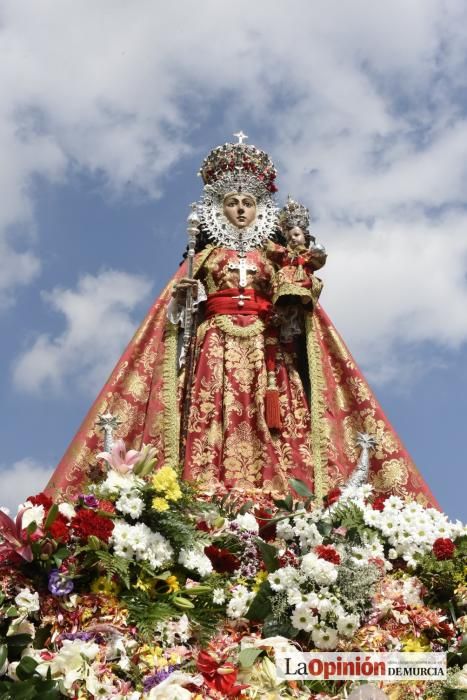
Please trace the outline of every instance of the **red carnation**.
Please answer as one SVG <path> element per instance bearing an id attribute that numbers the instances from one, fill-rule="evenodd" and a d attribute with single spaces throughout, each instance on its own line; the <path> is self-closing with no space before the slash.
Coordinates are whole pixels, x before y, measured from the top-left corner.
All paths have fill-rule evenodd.
<path id="1" fill-rule="evenodd" d="M 85 539 L 92 535 L 107 543 L 115 525 L 112 520 L 106 517 L 98 515 L 95 511 L 86 509 L 80 509 L 71 522 L 71 527 L 75 535 L 80 538 Z"/>
<path id="2" fill-rule="evenodd" d="M 64 543 L 68 542 L 70 535 L 67 521 L 60 513 L 48 529 L 53 539 Z"/>
<path id="3" fill-rule="evenodd" d="M 456 546 L 452 540 L 448 538 L 437 538 L 433 544 L 433 552 L 435 557 L 439 560 L 444 560 L 451 559 L 453 555 Z"/>
<path id="4" fill-rule="evenodd" d="M 326 508 L 330 506 L 334 503 L 340 498 L 341 494 L 342 493 L 340 488 L 338 487 L 334 487 L 336 488 L 331 489 L 325 497 L 324 498 Z"/>
<path id="5" fill-rule="evenodd" d="M 296 554 L 291 550 L 287 549 L 284 553 L 278 560 L 280 567 L 290 566 L 294 566 L 294 567 L 298 566 L 298 558 Z"/>
<path id="6" fill-rule="evenodd" d="M 239 566 L 239 561 L 237 557 L 226 549 L 219 548 L 213 545 L 205 547 L 204 551 L 206 555 L 210 560 L 216 572 L 221 573 L 233 573 Z"/>
<path id="7" fill-rule="evenodd" d="M 334 564 L 340 564 L 340 556 L 333 546 L 329 545 L 317 545 L 314 550 L 318 556 L 318 557 L 323 559 Z"/>
<path id="8" fill-rule="evenodd" d="M 52 499 L 44 493 L 42 492 L 36 495 L 28 497 L 26 500 L 31 503 L 35 506 L 43 506 L 46 513 L 50 509 L 53 503 Z"/>
<path id="9" fill-rule="evenodd" d="M 388 496 L 384 495 L 380 495 L 374 499 L 373 504 L 372 502 L 372 507 L 374 510 L 383 511 L 385 502 L 387 500 Z"/>
<path id="10" fill-rule="evenodd" d="M 263 539 L 268 541 L 276 539 L 276 522 L 271 523 L 271 520 L 275 517 L 272 513 L 265 508 L 260 507 L 255 509 L 254 515 L 259 527 L 259 534 Z"/>
<path id="11" fill-rule="evenodd" d="M 101 511 L 109 513 L 115 513 L 115 507 L 111 501 L 105 500 L 99 500 L 98 509 Z"/>

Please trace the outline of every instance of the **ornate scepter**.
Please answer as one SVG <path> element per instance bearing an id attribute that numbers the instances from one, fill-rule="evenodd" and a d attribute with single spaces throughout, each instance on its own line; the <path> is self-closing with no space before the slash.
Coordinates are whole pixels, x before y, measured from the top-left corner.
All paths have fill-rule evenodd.
<path id="1" fill-rule="evenodd" d="M 196 239 L 199 232 L 199 227 L 200 221 L 197 212 L 197 204 L 192 202 L 191 207 L 192 210 L 187 220 L 188 225 L 187 229 L 188 239 L 187 264 L 187 279 L 194 280 L 193 273 Z M 193 320 L 193 291 L 191 286 L 187 290 L 184 317 L 184 327 L 183 342 L 185 353 L 187 353 L 191 343 Z"/>
<path id="2" fill-rule="evenodd" d="M 183 348 L 183 354 L 185 361 L 185 370 L 184 399 L 182 409 L 182 414 L 180 438 L 180 459 L 182 464 L 184 463 L 191 398 L 191 388 L 193 379 L 194 365 L 194 346 L 195 316 L 193 290 L 191 286 L 187 290 L 184 315 Z M 196 243 L 196 239 L 199 232 L 200 221 L 197 212 L 197 204 L 192 202 L 191 207 L 192 210 L 187 220 L 188 225 L 187 229 L 188 239 L 187 264 L 187 279 L 194 280 L 194 260 Z"/>

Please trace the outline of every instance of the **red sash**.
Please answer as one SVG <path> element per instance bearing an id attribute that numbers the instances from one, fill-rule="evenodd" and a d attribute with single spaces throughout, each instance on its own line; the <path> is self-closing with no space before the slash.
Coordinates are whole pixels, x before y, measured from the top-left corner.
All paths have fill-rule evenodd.
<path id="1" fill-rule="evenodd" d="M 268 314 L 272 306 L 271 302 L 252 288 L 245 288 L 241 290 L 237 288 L 228 288 L 208 295 L 206 305 L 205 315 L 206 319 L 210 318 L 217 315 L 246 315 L 257 316 L 264 319 Z"/>

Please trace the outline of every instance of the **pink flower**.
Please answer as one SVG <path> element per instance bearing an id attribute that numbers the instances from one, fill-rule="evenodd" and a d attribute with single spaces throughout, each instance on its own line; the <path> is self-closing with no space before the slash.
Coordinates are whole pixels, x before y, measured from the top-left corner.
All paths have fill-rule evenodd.
<path id="1" fill-rule="evenodd" d="M 22 523 L 23 515 L 27 509 L 23 509 L 18 513 L 15 522 L 0 509 L 0 534 L 4 541 L 0 543 L 0 558 L 6 558 L 16 554 L 30 563 L 33 559 L 33 554 L 30 545 L 27 540 L 27 533 L 23 530 Z"/>
<path id="2" fill-rule="evenodd" d="M 97 457 L 103 459 L 116 471 L 121 474 L 125 474 L 132 470 L 135 464 L 140 457 L 140 452 L 135 450 L 126 451 L 126 447 L 123 439 L 118 439 L 114 443 L 110 453 L 108 452 L 102 452 L 97 455 Z"/>

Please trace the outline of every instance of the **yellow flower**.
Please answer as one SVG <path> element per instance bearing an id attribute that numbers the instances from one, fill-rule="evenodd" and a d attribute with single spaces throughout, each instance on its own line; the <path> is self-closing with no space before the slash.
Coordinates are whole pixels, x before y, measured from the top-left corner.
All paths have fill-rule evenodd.
<path id="1" fill-rule="evenodd" d="M 163 498 L 161 497 L 154 497 L 152 501 L 152 508 L 158 512 L 162 512 L 167 510 L 169 509 L 169 505 L 167 501 Z"/>
<path id="2" fill-rule="evenodd" d="M 173 501 L 177 501 L 182 497 L 182 493 L 180 488 L 178 484 L 176 484 L 166 489 L 165 494 L 165 496 L 168 500 Z"/>
<path id="3" fill-rule="evenodd" d="M 176 576 L 172 575 L 166 579 L 166 582 L 169 588 L 169 592 L 172 593 L 172 592 L 176 592 L 180 589 L 180 585 Z"/>
<path id="4" fill-rule="evenodd" d="M 154 593 L 155 585 L 156 581 L 155 579 L 151 579 L 139 577 L 134 585 L 134 587 L 150 594 Z"/>
<path id="5" fill-rule="evenodd" d="M 165 492 L 169 489 L 175 487 L 173 486 L 178 486 L 178 479 L 176 471 L 172 467 L 164 466 L 155 473 L 152 479 L 152 483 L 153 487 L 156 491 L 160 491 Z"/>
<path id="6" fill-rule="evenodd" d="M 256 592 L 258 591 L 262 583 L 266 580 L 268 576 L 268 572 L 264 571 L 260 571 L 256 576 L 254 582 L 253 591 Z"/>
<path id="7" fill-rule="evenodd" d="M 119 584 L 113 580 L 105 576 L 100 576 L 93 581 L 91 585 L 91 591 L 95 593 L 101 593 L 105 595 L 114 596 L 118 595 L 120 588 Z"/>
<path id="8" fill-rule="evenodd" d="M 418 638 L 413 635 L 407 635 L 402 638 L 403 648 L 403 652 L 421 652 L 430 651 L 431 647 L 427 639 L 422 635 Z"/>

